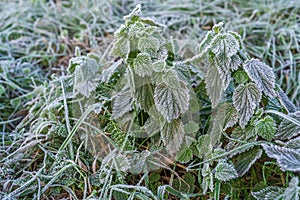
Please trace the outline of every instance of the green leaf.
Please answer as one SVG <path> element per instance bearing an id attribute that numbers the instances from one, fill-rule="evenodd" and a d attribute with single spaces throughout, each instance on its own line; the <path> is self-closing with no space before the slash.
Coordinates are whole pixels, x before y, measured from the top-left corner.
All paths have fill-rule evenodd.
<path id="1" fill-rule="evenodd" d="M 180 149 L 176 154 L 176 160 L 179 162 L 184 164 L 192 160 L 193 158 L 193 150 L 186 145 L 181 145 Z"/>
<path id="2" fill-rule="evenodd" d="M 223 82 L 220 75 L 218 70 L 217 67 L 213 67 L 209 68 L 206 74 L 205 79 L 207 93 L 209 96 L 211 100 L 212 104 L 212 108 L 215 108 L 218 104 L 221 98 L 221 96 L 224 90 Z"/>
<path id="3" fill-rule="evenodd" d="M 195 183 L 196 181 L 194 176 L 191 172 L 187 172 L 183 177 L 183 180 L 178 178 L 174 179 L 172 186 L 176 189 L 184 193 L 193 193 L 195 188 Z"/>
<path id="4" fill-rule="evenodd" d="M 202 178 L 203 177 L 201 186 L 203 191 L 203 194 L 206 194 L 207 190 L 213 191 L 214 189 L 214 179 L 213 174 L 208 163 L 204 164 L 204 165 L 201 171 Z"/>
<path id="5" fill-rule="evenodd" d="M 249 78 L 247 74 L 244 70 L 239 70 L 235 72 L 233 76 L 235 80 L 238 84 L 246 84 L 248 82 Z"/>
<path id="6" fill-rule="evenodd" d="M 168 123 L 166 122 L 163 126 L 161 132 L 161 138 L 167 150 L 171 153 L 176 153 L 180 148 L 181 144 L 182 144 L 185 133 L 184 134 L 184 129 L 183 125 L 181 121 L 177 119 L 178 120 L 174 120 L 170 123 Z"/>
<path id="7" fill-rule="evenodd" d="M 235 178 L 239 176 L 238 175 L 236 169 L 235 170 L 234 165 L 224 162 L 219 162 L 215 168 L 214 170 L 215 172 L 215 178 L 221 181 L 227 181 Z"/>
<path id="8" fill-rule="evenodd" d="M 235 164 L 235 169 L 236 169 L 239 176 L 241 177 L 248 172 L 252 165 L 260 158 L 262 154 L 262 150 L 258 148 L 256 148 L 242 153 L 235 159 L 237 160 Z"/>
<path id="9" fill-rule="evenodd" d="M 134 59 L 133 63 L 134 71 L 137 75 L 141 77 L 150 76 L 152 74 L 151 57 L 146 53 L 139 53 L 135 59 Z"/>
<path id="10" fill-rule="evenodd" d="M 275 89 L 274 91 L 275 85 L 275 76 L 273 70 L 266 64 L 257 59 L 253 59 L 249 60 L 248 60 L 244 63 L 243 67 L 252 81 L 254 81 L 257 85 L 266 95 L 270 97 L 274 97 L 275 95 Z"/>
<path id="11" fill-rule="evenodd" d="M 151 84 L 144 84 L 136 88 L 135 96 L 136 100 L 136 101 L 139 105 L 140 108 L 146 111 L 148 111 L 154 104 L 154 86 Z"/>
<path id="12" fill-rule="evenodd" d="M 191 134 L 196 132 L 199 130 L 199 126 L 198 123 L 197 123 L 193 121 L 189 121 L 188 123 L 184 125 L 184 129 L 186 134 Z"/>
<path id="13" fill-rule="evenodd" d="M 114 56 L 118 56 L 124 59 L 125 60 L 127 60 L 130 50 L 130 43 L 128 39 L 129 38 L 123 37 L 122 37 L 118 39 L 115 43 L 112 49 L 111 54 Z"/>
<path id="14" fill-rule="evenodd" d="M 275 145 L 271 144 L 267 145 L 268 144 L 262 144 L 263 147 L 268 156 L 272 158 L 275 158 L 282 171 L 289 171 L 296 172 L 300 172 L 300 151 L 294 149 L 282 147 Z"/>
<path id="15" fill-rule="evenodd" d="M 139 38 L 138 43 L 138 48 L 141 52 L 154 53 L 158 51 L 160 44 L 159 40 L 154 37 L 150 37 L 152 36 L 148 37 L 143 37 Z"/>
<path id="16" fill-rule="evenodd" d="M 300 135 L 300 126 L 299 126 L 287 119 L 283 119 L 279 126 L 277 131 L 276 138 L 283 140 L 290 139 L 298 135 Z M 297 120 L 300 121 L 300 112 L 296 112 L 288 115 L 288 116 Z"/>
<path id="17" fill-rule="evenodd" d="M 271 116 L 266 116 L 266 117 L 256 122 L 255 127 L 256 134 L 269 141 L 271 141 L 273 138 L 276 132 L 276 124 L 274 120 Z"/>
<path id="18" fill-rule="evenodd" d="M 132 94 L 129 86 L 127 85 L 125 85 L 123 89 L 118 93 L 114 99 L 113 106 L 112 114 L 112 118 L 115 119 L 122 117 L 123 115 L 131 110 L 132 104 Z"/>
<path id="19" fill-rule="evenodd" d="M 249 83 L 245 85 L 239 85 L 235 90 L 233 94 L 233 102 L 234 106 L 238 112 L 239 116 L 239 123 L 242 128 L 246 128 L 245 127 L 253 115 L 256 107 L 257 107 L 261 99 L 262 94 L 261 93 L 260 89 L 253 83 Z"/>
<path id="20" fill-rule="evenodd" d="M 189 91 L 186 85 L 182 83 L 181 83 L 180 87 L 176 88 L 171 88 L 164 84 L 160 84 L 156 86 L 154 94 L 155 104 L 158 110 L 168 122 L 170 122 L 174 119 L 178 119 L 179 115 L 186 112 L 189 106 Z"/>
<path id="21" fill-rule="evenodd" d="M 211 152 L 212 150 L 212 148 L 210 142 L 210 136 L 208 135 L 201 135 L 198 139 L 198 141 L 196 147 L 198 151 L 198 157 L 202 158 L 206 154 Z"/>

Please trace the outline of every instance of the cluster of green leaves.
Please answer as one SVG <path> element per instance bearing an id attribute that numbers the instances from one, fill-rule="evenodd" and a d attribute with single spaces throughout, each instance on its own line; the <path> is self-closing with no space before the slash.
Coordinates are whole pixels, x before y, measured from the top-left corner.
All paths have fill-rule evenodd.
<path id="1" fill-rule="evenodd" d="M 176 153 L 176 159 L 183 164 L 192 160 L 194 155 L 202 160 L 204 164 L 201 171 L 202 181 L 202 192 L 205 193 L 209 190 L 216 193 L 221 181 L 226 181 L 244 175 L 261 156 L 263 151 L 258 147 L 261 143 L 268 155 L 273 158 L 277 158 L 279 166 L 284 170 L 290 170 L 298 162 L 297 153 L 292 151 L 284 158 L 276 146 L 268 146 L 269 141 L 280 138 L 283 130 L 277 130 L 277 124 L 281 122 L 280 127 L 288 127 L 281 124 L 288 123 L 298 127 L 298 119 L 282 120 L 274 115 L 278 112 L 285 116 L 282 112 L 297 115 L 296 108 L 288 99 L 279 87 L 275 85 L 275 75 L 270 67 L 258 59 L 250 58 L 244 51 L 241 37 L 235 31 L 224 32 L 222 23 L 216 24 L 197 47 L 198 55 L 184 61 L 177 60 L 173 39 L 166 39 L 159 33 L 161 25 L 139 16 L 140 9 L 138 6 L 131 14 L 125 17 L 125 24 L 116 33 L 116 40 L 111 54 L 120 57 L 126 66 L 125 81 L 123 88 L 116 96 L 113 106 L 113 113 L 117 119 L 128 113 L 134 113 L 133 117 L 126 118 L 131 121 L 143 111 L 149 115 L 143 127 L 147 131 L 150 125 L 156 127 L 156 134 L 160 133 L 160 138 L 169 153 Z M 198 124 L 183 123 L 184 114 L 191 110 L 190 97 L 195 95 L 189 83 L 196 68 L 198 75 L 205 74 L 203 80 L 205 84 L 205 89 L 211 101 L 211 107 L 213 114 L 209 132 L 200 136 Z M 286 135 L 293 137 L 299 136 L 298 131 L 290 129 Z M 191 169 L 201 164 L 190 165 Z M 201 67 L 196 67 L 205 63 L 205 68 Z M 131 129 L 127 132 L 131 135 Z M 153 136 L 152 132 L 147 135 Z M 195 111 L 200 112 L 201 108 Z"/>
<path id="2" fill-rule="evenodd" d="M 17 127 L 20 133 L 9 147 L 16 150 L 0 160 L 3 179 L 3 199 L 20 198 L 30 196 L 38 199 L 43 195 L 59 196 L 65 191 L 75 199 L 165 199 L 171 196 L 183 199 L 202 198 L 231 198 L 237 177 L 243 177 L 263 155 L 263 149 L 270 158 L 274 158 L 282 171 L 288 171 L 287 182 L 280 187 L 269 186 L 252 192 L 253 197 L 259 199 L 299 199 L 299 188 L 297 174 L 300 170 L 299 141 L 300 118 L 298 110 L 275 83 L 275 76 L 271 68 L 263 62 L 247 55 L 241 37 L 238 33 L 224 30 L 222 23 L 215 25 L 198 46 L 196 56 L 185 60 L 179 57 L 177 40 L 165 34 L 165 26 L 150 19 L 141 17 L 139 4 L 130 14 L 124 17 L 125 22 L 116 33 L 111 52 L 117 58 L 104 64 L 103 55 L 89 54 L 83 57 L 77 49 L 74 57 L 70 61 L 67 76 L 54 76 L 52 81 L 41 86 L 35 92 L 34 106 L 29 110 L 29 116 Z M 23 174 L 23 179 L 4 179 L 13 174 L 10 170 L 15 161 L 24 162 L 24 151 L 34 151 L 33 162 L 27 163 L 30 168 L 37 168 L 36 173 Z M 176 163 L 190 171 L 181 176 L 168 166 Z M 172 173 L 168 186 L 162 181 L 160 167 Z M 126 179 L 127 173 L 138 174 L 138 179 L 133 175 Z M 76 191 L 84 191 L 82 196 L 77 196 Z M 19 167 L 16 174 L 20 174 L 23 168 Z M 104 157 L 98 157 L 104 151 Z"/>

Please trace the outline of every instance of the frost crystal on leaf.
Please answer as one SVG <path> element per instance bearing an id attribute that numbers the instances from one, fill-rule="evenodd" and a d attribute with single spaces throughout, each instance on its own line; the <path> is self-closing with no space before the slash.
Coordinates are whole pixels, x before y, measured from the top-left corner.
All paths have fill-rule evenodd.
<path id="1" fill-rule="evenodd" d="M 150 76 L 152 73 L 151 61 L 151 57 L 146 53 L 139 53 L 135 59 L 134 58 L 133 65 L 135 73 L 141 77 Z"/>
<path id="2" fill-rule="evenodd" d="M 141 52 L 145 52 L 154 53 L 158 51 L 160 45 L 159 40 L 154 37 L 141 37 L 140 39 L 139 37 L 138 44 L 138 48 Z"/>
<path id="3" fill-rule="evenodd" d="M 179 150 L 181 145 L 183 141 L 184 135 L 184 129 L 183 125 L 181 121 L 177 119 L 178 120 L 174 120 L 170 123 L 168 123 L 166 122 L 162 128 L 161 133 L 161 138 L 167 150 L 171 153 L 175 153 Z"/>
<path id="4" fill-rule="evenodd" d="M 129 86 L 127 84 L 122 90 L 120 93 L 118 93 L 114 100 L 112 113 L 112 117 L 115 119 L 122 117 L 123 115 L 131 110 L 132 102 L 132 94 Z"/>
<path id="5" fill-rule="evenodd" d="M 266 188 L 255 192 L 251 192 L 253 196 L 254 197 L 258 200 L 273 200 L 277 199 L 278 200 L 282 198 L 282 195 L 284 191 L 284 189 L 279 187 L 271 186 Z"/>
<path id="6" fill-rule="evenodd" d="M 248 151 L 244 152 L 241 154 L 236 158 L 237 162 L 235 163 L 235 167 L 240 177 L 244 175 L 247 171 L 248 172 L 252 165 L 260 158 L 262 154 L 262 150 L 257 148 L 256 149 L 252 149 Z"/>
<path id="7" fill-rule="evenodd" d="M 219 162 L 215 168 L 214 170 L 215 172 L 215 178 L 222 181 L 227 181 L 234 178 L 238 177 L 237 171 L 236 170 L 233 165 L 225 162 Z"/>
<path id="8" fill-rule="evenodd" d="M 234 56 L 232 55 L 236 54 L 239 49 L 239 43 L 236 39 L 235 37 L 228 33 L 223 33 L 225 34 L 220 34 L 215 37 L 211 43 L 211 49 L 214 54 L 218 57 L 222 54 L 224 54 L 229 57 Z"/>
<path id="9" fill-rule="evenodd" d="M 130 51 L 130 43 L 128 39 L 124 37 L 122 37 L 118 39 L 115 43 L 113 47 L 112 52 L 111 54 L 115 56 L 118 56 L 124 59 L 125 60 L 127 59 Z"/>
<path id="10" fill-rule="evenodd" d="M 89 97 L 91 93 L 95 90 L 99 83 L 100 77 L 97 76 L 98 66 L 97 62 L 93 59 L 89 58 L 81 58 L 84 59 L 80 63 L 80 65 L 77 65 L 75 70 L 74 85 L 74 89 L 75 91 L 80 93 L 86 97 Z"/>
<path id="11" fill-rule="evenodd" d="M 189 106 L 189 91 L 186 85 L 182 83 L 181 82 L 181 86 L 178 88 L 171 88 L 164 84 L 160 84 L 156 86 L 154 94 L 155 104 L 158 110 L 168 122 L 170 122 L 174 119 L 178 119 L 179 115 L 186 112 Z"/>
<path id="12" fill-rule="evenodd" d="M 206 76 L 205 77 L 206 89 L 208 94 L 210 98 L 212 103 L 212 107 L 215 108 L 218 104 L 220 100 L 222 94 L 224 90 L 223 82 L 220 75 L 218 70 L 217 67 L 211 67 L 207 72 Z"/>
<path id="13" fill-rule="evenodd" d="M 275 76 L 272 69 L 266 64 L 257 59 L 253 59 L 253 57 L 251 60 L 247 60 L 244 64 L 243 67 L 244 69 L 247 73 L 251 80 L 255 82 L 258 86 L 266 95 L 270 97 L 274 97 L 275 93 L 274 89 L 275 87 Z"/>
<path id="14" fill-rule="evenodd" d="M 276 136 L 277 138 L 282 140 L 289 139 L 290 139 L 298 135 L 300 135 L 300 126 L 299 126 L 296 124 L 287 119 L 283 119 L 280 125 L 279 124 L 278 130 Z M 288 115 L 288 116 L 293 118 L 299 121 L 300 121 L 300 112 L 296 112 Z"/>
<path id="15" fill-rule="evenodd" d="M 270 144 L 269 145 L 265 144 L 262 145 L 262 146 L 269 157 L 274 158 L 276 159 L 278 164 L 281 168 L 283 171 L 287 171 L 300 172 L 300 151 L 294 149 L 282 147 Z"/>
<path id="16" fill-rule="evenodd" d="M 245 127 L 253 115 L 256 107 L 257 107 L 260 101 L 262 96 L 261 92 L 254 83 L 249 83 L 245 85 L 239 85 L 235 90 L 233 94 L 233 103 L 239 114 L 239 123 L 242 128 L 246 128 Z"/>

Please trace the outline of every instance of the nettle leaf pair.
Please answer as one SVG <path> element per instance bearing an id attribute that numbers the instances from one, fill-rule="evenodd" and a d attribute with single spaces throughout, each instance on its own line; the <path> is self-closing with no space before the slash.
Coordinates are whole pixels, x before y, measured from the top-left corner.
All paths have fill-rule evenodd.
<path id="1" fill-rule="evenodd" d="M 122 83 L 123 87 L 120 92 L 115 95 L 112 114 L 114 119 L 118 119 L 126 117 L 134 108 L 140 112 L 146 112 L 149 116 L 141 129 L 149 135 L 153 135 L 153 127 L 158 129 L 161 134 L 161 140 L 170 152 L 176 152 L 184 141 L 184 125 L 180 118 L 190 107 L 190 90 L 188 86 L 189 77 L 190 75 L 186 65 L 175 62 L 178 46 L 175 40 L 165 38 L 162 33 L 164 26 L 150 19 L 140 17 L 140 6 L 138 5 L 132 13 L 124 17 L 126 23 L 116 33 L 116 41 L 112 50 L 112 55 L 120 57 L 120 59 L 126 66 L 125 78 Z"/>

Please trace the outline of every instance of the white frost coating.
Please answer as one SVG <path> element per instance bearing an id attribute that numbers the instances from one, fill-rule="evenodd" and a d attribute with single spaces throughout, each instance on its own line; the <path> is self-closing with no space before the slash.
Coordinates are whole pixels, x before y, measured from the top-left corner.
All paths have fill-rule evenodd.
<path id="1" fill-rule="evenodd" d="M 252 81 L 254 81 L 258 86 L 267 96 L 271 97 L 271 98 L 275 96 L 275 90 L 274 92 L 275 84 L 275 76 L 271 67 L 257 59 L 252 58 L 251 60 L 247 60 L 244 64 L 243 67 Z"/>
<path id="2" fill-rule="evenodd" d="M 259 88 L 253 83 L 249 83 L 245 85 L 242 85 L 244 84 L 238 86 L 235 90 L 233 94 L 233 103 L 239 114 L 239 123 L 242 128 L 246 128 L 245 127 L 253 115 L 256 107 L 258 106 L 261 99 L 262 94 Z"/>

